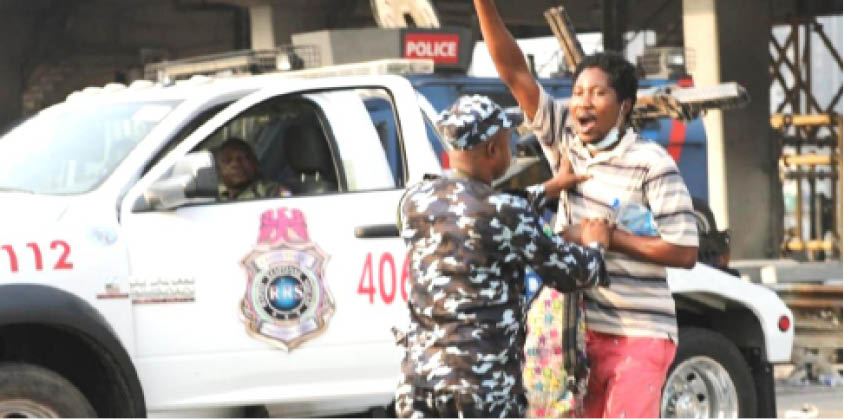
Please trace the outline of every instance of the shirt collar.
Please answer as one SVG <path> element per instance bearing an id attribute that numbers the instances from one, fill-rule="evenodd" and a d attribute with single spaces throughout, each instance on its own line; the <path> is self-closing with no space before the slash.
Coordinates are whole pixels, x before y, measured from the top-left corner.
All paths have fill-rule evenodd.
<path id="1" fill-rule="evenodd" d="M 578 137 L 569 131 L 573 137 L 571 143 L 573 146 L 573 150 L 586 160 L 587 165 L 608 161 L 614 158 L 622 156 L 636 140 L 637 134 L 633 129 L 628 128 L 619 142 L 612 150 L 602 152 L 594 156 L 592 156 L 587 147 L 582 143 Z"/>
<path id="2" fill-rule="evenodd" d="M 251 183 L 241 190 L 236 194 L 234 196 L 230 196 L 230 191 L 225 184 L 221 183 L 218 184 L 218 196 L 221 201 L 233 200 L 237 200 L 242 196 L 248 191 L 257 194 L 258 192 L 257 188 L 259 187 L 257 179 Z"/>
<path id="3" fill-rule="evenodd" d="M 454 179 L 463 179 L 468 180 L 479 183 L 486 183 L 482 181 L 475 178 L 469 174 L 460 170 L 456 169 L 452 169 L 447 172 L 447 177 Z"/>
<path id="4" fill-rule="evenodd" d="M 230 199 L 229 195 L 229 191 L 227 187 L 222 183 L 218 183 L 218 198 L 221 200 L 228 200 Z"/>

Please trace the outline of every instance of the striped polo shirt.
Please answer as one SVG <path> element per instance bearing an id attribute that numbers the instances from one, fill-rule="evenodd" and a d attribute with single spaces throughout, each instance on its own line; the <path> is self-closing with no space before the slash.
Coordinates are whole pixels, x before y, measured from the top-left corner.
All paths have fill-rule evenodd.
<path id="1" fill-rule="evenodd" d="M 698 239 L 691 198 L 674 161 L 663 147 L 654 142 L 644 139 L 631 129 L 626 132 L 614 149 L 592 156 L 566 123 L 568 111 L 565 100 L 555 100 L 540 87 L 541 93 L 538 109 L 533 121 L 525 121 L 536 134 L 552 169 L 556 173 L 562 158 L 568 157 L 576 174 L 589 174 L 593 177 L 562 194 L 554 228 L 558 233 L 568 225 L 578 223 L 584 218 L 614 218 L 613 201 L 644 204 L 652 211 L 660 239 L 677 245 L 697 247 Z M 619 252 L 606 252 L 605 261 L 611 281 L 610 286 L 587 290 L 584 297 L 588 330 L 626 336 L 668 338 L 676 342 L 678 338 L 674 302 L 667 284 L 665 266 L 636 260 Z"/>

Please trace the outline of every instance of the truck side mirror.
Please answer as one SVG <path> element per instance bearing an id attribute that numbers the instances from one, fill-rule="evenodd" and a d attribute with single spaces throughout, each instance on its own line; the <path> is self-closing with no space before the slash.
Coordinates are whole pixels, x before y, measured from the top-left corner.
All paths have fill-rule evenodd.
<path id="1" fill-rule="evenodd" d="M 213 201 L 218 192 L 218 179 L 213 154 L 208 151 L 201 151 L 188 154 L 178 161 L 164 178 L 152 184 L 144 193 L 144 200 L 147 208 L 154 209 L 173 209 L 189 203 L 197 203 Z"/>

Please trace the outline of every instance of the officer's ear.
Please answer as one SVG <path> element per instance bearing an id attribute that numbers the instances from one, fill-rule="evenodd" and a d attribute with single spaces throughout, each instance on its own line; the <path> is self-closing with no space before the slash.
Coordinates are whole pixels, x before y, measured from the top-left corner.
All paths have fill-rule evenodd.
<path id="1" fill-rule="evenodd" d="M 496 157 L 498 153 L 505 153 L 508 145 L 507 141 L 509 138 L 509 131 L 504 129 L 497 131 L 494 137 L 487 141 L 487 151 L 488 157 L 492 158 Z"/>
<path id="2" fill-rule="evenodd" d="M 487 141 L 484 148 L 486 152 L 486 156 L 485 157 L 489 158 L 493 158 L 495 155 L 497 151 L 496 141 Z"/>

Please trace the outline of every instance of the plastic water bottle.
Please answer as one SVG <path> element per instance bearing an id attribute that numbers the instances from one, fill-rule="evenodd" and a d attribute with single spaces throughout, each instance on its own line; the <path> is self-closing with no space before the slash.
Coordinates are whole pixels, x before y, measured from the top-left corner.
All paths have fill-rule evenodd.
<path id="1" fill-rule="evenodd" d="M 618 226 L 638 236 L 658 236 L 652 212 L 645 206 L 639 203 L 631 202 L 621 204 L 619 200 L 615 199 L 611 205 L 615 213 L 615 221 Z"/>

